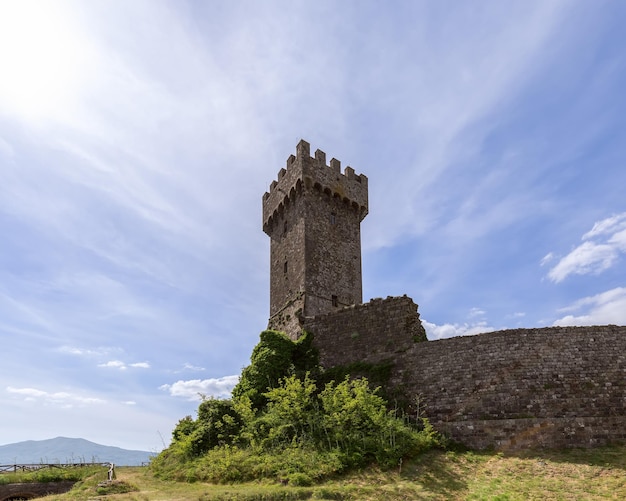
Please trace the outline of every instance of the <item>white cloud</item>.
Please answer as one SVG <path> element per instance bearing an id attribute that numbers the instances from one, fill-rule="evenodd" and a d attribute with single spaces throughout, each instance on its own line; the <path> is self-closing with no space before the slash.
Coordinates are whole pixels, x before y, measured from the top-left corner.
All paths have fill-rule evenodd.
<path id="1" fill-rule="evenodd" d="M 541 266 L 543 266 L 547 264 L 552 261 L 555 257 L 554 253 L 553 252 L 549 252 L 546 256 L 543 257 L 540 263 Z"/>
<path id="2" fill-rule="evenodd" d="M 89 357 L 100 356 L 105 355 L 110 353 L 111 349 L 107 348 L 88 349 L 71 346 L 61 346 L 58 350 L 59 352 L 71 355 Z"/>
<path id="3" fill-rule="evenodd" d="M 548 278 L 556 284 L 573 274 L 583 275 L 588 274 L 599 274 L 613 266 L 618 260 L 621 253 L 626 253 L 626 213 L 621 213 L 595 223 L 592 229 L 583 235 L 584 242 L 578 246 L 558 262 L 548 273 Z M 541 261 L 542 265 L 552 259 L 554 254 L 550 253 Z"/>
<path id="4" fill-rule="evenodd" d="M 609 243 L 618 247 L 620 251 L 626 253 L 626 229 L 616 233 L 609 239 Z"/>
<path id="5" fill-rule="evenodd" d="M 57 405 L 65 407 L 72 407 L 79 404 L 80 406 L 105 403 L 105 401 L 99 398 L 83 396 L 66 392 L 50 392 L 33 388 L 17 388 L 9 386 L 5 389 L 9 393 L 22 396 L 29 401 L 41 401 L 47 404 Z"/>
<path id="6" fill-rule="evenodd" d="M 141 368 L 146 369 L 150 368 L 150 364 L 147 362 L 137 362 L 139 363 L 135 363 L 129 364 L 130 367 L 137 368 Z"/>
<path id="7" fill-rule="evenodd" d="M 203 367 L 199 366 L 195 366 L 192 364 L 188 363 L 184 363 L 181 369 L 173 369 L 167 372 L 169 372 L 175 374 L 179 374 L 185 372 L 201 372 L 207 370 Z"/>
<path id="8" fill-rule="evenodd" d="M 422 324 L 426 331 L 428 339 L 433 340 L 461 336 L 473 335 L 492 331 L 495 329 L 487 325 L 487 322 L 482 321 L 480 322 L 470 324 L 466 323 L 460 324 L 452 324 L 448 323 L 441 325 L 437 325 L 422 319 Z"/>
<path id="9" fill-rule="evenodd" d="M 618 251 L 614 246 L 606 244 L 596 244 L 592 242 L 584 242 L 564 257 L 549 271 L 548 276 L 554 283 L 559 283 L 572 274 L 584 275 L 585 274 L 599 274 L 612 266 L 616 261 L 618 257 Z"/>
<path id="10" fill-rule="evenodd" d="M 98 364 L 98 367 L 110 368 L 114 368 L 122 370 L 126 370 L 126 364 L 123 362 L 118 360 L 115 360 L 104 363 Z"/>
<path id="11" fill-rule="evenodd" d="M 560 310 L 562 312 L 572 312 L 572 314 L 567 315 L 555 321 L 553 325 L 565 326 L 570 325 L 598 325 L 607 324 L 626 325 L 626 288 L 618 287 L 596 295 L 583 298 L 569 306 Z"/>
<path id="12" fill-rule="evenodd" d="M 98 364 L 98 367 L 119 369 L 120 370 L 125 370 L 129 367 L 146 369 L 150 368 L 150 364 L 147 362 L 140 362 L 128 364 L 119 360 L 114 360 L 104 363 Z"/>
<path id="13" fill-rule="evenodd" d="M 618 232 L 618 231 L 626 229 L 626 213 L 621 213 L 610 217 L 595 223 L 591 230 L 583 235 L 583 240 L 587 240 L 597 236 L 606 235 L 612 235 Z"/>
<path id="14" fill-rule="evenodd" d="M 180 380 L 172 384 L 164 384 L 158 388 L 167 392 L 172 396 L 185 398 L 189 400 L 201 400 L 202 395 L 211 396 L 221 398 L 226 398 L 230 396 L 232 390 L 239 380 L 239 375 L 233 375 L 215 379 L 210 379 L 200 380 L 198 379 L 185 381 Z"/>
<path id="15" fill-rule="evenodd" d="M 484 316 L 486 313 L 486 311 L 476 307 L 474 307 L 470 309 L 469 316 L 470 318 L 480 316 Z"/>
<path id="16" fill-rule="evenodd" d="M 206 370 L 204 367 L 196 366 L 191 365 L 193 364 L 185 363 L 183 367 L 183 370 L 196 371 L 204 371 Z"/>

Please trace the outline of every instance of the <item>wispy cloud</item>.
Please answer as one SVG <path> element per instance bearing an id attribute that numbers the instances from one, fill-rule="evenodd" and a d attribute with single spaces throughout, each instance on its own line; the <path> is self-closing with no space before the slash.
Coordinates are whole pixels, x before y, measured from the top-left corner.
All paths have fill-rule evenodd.
<path id="1" fill-rule="evenodd" d="M 509 317 L 507 318 L 512 318 L 517 319 L 522 318 L 526 316 L 526 313 L 524 312 L 516 312 L 507 316 Z"/>
<path id="2" fill-rule="evenodd" d="M 98 357 L 108 355 L 114 349 L 108 348 L 99 348 L 93 349 L 83 348 L 72 346 L 62 346 L 57 349 L 61 353 L 82 357 Z"/>
<path id="3" fill-rule="evenodd" d="M 189 371 L 190 372 L 201 372 L 206 370 L 206 368 L 199 366 L 195 366 L 192 364 L 188 363 L 184 363 L 181 369 L 172 370 L 171 372 L 176 374 Z"/>
<path id="4" fill-rule="evenodd" d="M 195 366 L 191 365 L 193 364 L 185 363 L 183 367 L 183 370 L 196 371 L 202 371 L 207 370 L 203 367 Z"/>
<path id="5" fill-rule="evenodd" d="M 554 325 L 564 326 L 573 325 L 598 325 L 607 324 L 626 325 L 626 288 L 622 287 L 618 287 L 593 296 L 586 297 L 579 300 L 567 307 L 560 310 L 562 312 L 573 312 L 555 321 Z"/>
<path id="6" fill-rule="evenodd" d="M 102 404 L 106 401 L 95 397 L 88 397 L 76 394 L 65 392 L 50 392 L 34 388 L 17 388 L 9 386 L 5 390 L 10 394 L 23 396 L 25 400 L 42 402 L 48 404 L 66 407 L 79 406 L 98 404 Z"/>
<path id="7" fill-rule="evenodd" d="M 125 363 L 121 361 L 117 360 L 113 360 L 104 363 L 98 364 L 98 367 L 109 368 L 113 368 L 123 370 L 125 370 L 127 367 Z"/>
<path id="8" fill-rule="evenodd" d="M 595 223 L 590 231 L 583 235 L 583 239 L 587 240 L 596 237 L 604 236 L 609 238 L 609 240 L 614 240 L 615 236 L 618 235 L 617 241 L 623 242 L 623 236 L 626 232 L 626 213 L 620 213 L 612 216 Z"/>
<path id="9" fill-rule="evenodd" d="M 159 387 L 160 390 L 166 391 L 172 396 L 185 398 L 189 400 L 201 400 L 203 396 L 212 396 L 218 398 L 222 398 L 229 397 L 232 390 L 239 380 L 239 375 L 233 375 L 215 379 L 207 379 L 201 380 L 197 379 L 184 381 L 180 380 L 172 384 L 165 384 Z"/>
<path id="10" fill-rule="evenodd" d="M 432 23 L 440 26 L 435 35 L 436 49 L 427 45 L 407 44 L 410 55 L 402 52 L 394 58 L 385 58 L 380 65 L 396 64 L 399 58 L 405 58 L 403 86 L 398 85 L 385 104 L 393 106 L 409 100 L 414 104 L 404 112 L 417 114 L 406 134 L 406 152 L 401 158 L 411 157 L 412 161 L 402 165 L 394 165 L 395 175 L 381 179 L 384 189 L 379 192 L 385 199 L 378 212 L 370 214 L 372 220 L 384 219 L 386 224 L 377 224 L 377 231 L 367 246 L 387 246 L 408 236 L 425 234 L 451 218 L 448 226 L 458 238 L 476 235 L 520 217 L 524 194 L 517 190 L 500 199 L 488 198 L 488 205 L 480 192 L 489 193 L 505 190 L 506 174 L 515 163 L 509 158 L 501 168 L 471 179 L 472 190 L 468 191 L 465 174 L 460 167 L 480 153 L 480 146 L 492 132 L 491 123 L 483 118 L 499 113 L 499 108 L 515 96 L 547 57 L 543 44 L 552 37 L 567 8 L 566 2 L 554 2 L 549 4 L 518 4 L 510 16 L 501 16 L 504 6 L 478 11 L 470 6 L 461 7 L 463 16 L 450 18 L 448 9 L 441 4 L 431 7 L 416 20 L 419 34 L 423 23 Z M 387 193 L 400 193 L 408 190 L 418 195 L 394 203 L 385 198 Z M 463 19 L 471 18 L 490 28 L 479 33 Z M 419 66 L 413 66 L 409 61 L 422 60 Z M 373 202 L 380 202 L 374 193 Z"/>
<path id="11" fill-rule="evenodd" d="M 99 364 L 98 363 L 98 367 L 118 369 L 121 370 L 125 370 L 130 367 L 131 368 L 135 368 L 146 369 L 150 368 L 150 364 L 148 362 L 128 363 L 128 364 L 119 360 L 114 360 Z"/>
<path id="12" fill-rule="evenodd" d="M 540 266 L 544 266 L 548 264 L 554 260 L 555 258 L 555 256 L 553 252 L 550 252 L 544 256 L 541 260 L 540 262 Z"/>
<path id="13" fill-rule="evenodd" d="M 476 317 L 483 317 L 486 315 L 486 311 L 482 309 L 476 307 L 472 307 L 474 308 L 471 308 L 469 314 L 467 315 L 471 318 Z"/>
<path id="14" fill-rule="evenodd" d="M 137 368 L 147 369 L 150 368 L 150 364 L 147 362 L 139 362 L 137 363 L 133 363 L 129 364 L 130 367 Z"/>
<path id="15" fill-rule="evenodd" d="M 618 260 L 621 254 L 626 253 L 626 213 L 620 213 L 595 223 L 592 229 L 582 236 L 583 243 L 578 246 L 560 260 L 548 273 L 548 278 L 555 283 L 561 282 L 571 275 L 599 274 L 613 266 Z M 552 259 L 554 254 L 550 253 L 542 259 L 542 264 Z"/>

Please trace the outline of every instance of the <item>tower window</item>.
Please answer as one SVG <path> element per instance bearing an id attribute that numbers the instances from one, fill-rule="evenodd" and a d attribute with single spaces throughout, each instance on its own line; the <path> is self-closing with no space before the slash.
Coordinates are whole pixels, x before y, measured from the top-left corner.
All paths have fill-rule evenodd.
<path id="1" fill-rule="evenodd" d="M 332 212 L 330 215 L 330 222 L 332 225 L 336 224 L 336 213 Z"/>
<path id="2" fill-rule="evenodd" d="M 288 271 L 288 263 L 286 260 L 284 263 L 284 273 L 286 274 Z"/>
<path id="3" fill-rule="evenodd" d="M 332 306 L 334 307 L 338 307 L 338 297 L 336 295 L 332 295 L 331 298 L 332 302 Z"/>
<path id="4" fill-rule="evenodd" d="M 283 233 L 287 233 L 288 225 L 287 221 L 285 219 L 283 226 Z"/>

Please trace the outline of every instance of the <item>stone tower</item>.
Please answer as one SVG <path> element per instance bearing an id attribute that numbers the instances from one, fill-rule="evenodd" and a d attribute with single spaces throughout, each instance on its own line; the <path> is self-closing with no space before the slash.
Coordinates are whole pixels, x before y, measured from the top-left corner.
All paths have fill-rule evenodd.
<path id="1" fill-rule="evenodd" d="M 270 253 L 270 313 L 269 328 L 284 331 L 294 340 L 299 336 L 305 319 L 337 310 L 345 306 L 362 303 L 360 223 L 368 213 L 368 181 L 365 175 L 356 175 L 354 169 L 347 167 L 341 173 L 340 162 L 333 158 L 327 166 L 325 153 L 319 150 L 311 158 L 309 143 L 301 139 L 296 148 L 296 156 L 291 155 L 287 160 L 286 168 L 280 170 L 277 177 L 263 197 L 263 231 L 271 238 Z"/>

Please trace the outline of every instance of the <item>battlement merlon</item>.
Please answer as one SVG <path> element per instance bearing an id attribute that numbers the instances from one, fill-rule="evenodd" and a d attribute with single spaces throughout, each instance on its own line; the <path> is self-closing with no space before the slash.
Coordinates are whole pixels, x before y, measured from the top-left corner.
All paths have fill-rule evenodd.
<path id="1" fill-rule="evenodd" d="M 340 161 L 334 158 L 330 160 L 329 165 L 326 164 L 326 154 L 320 150 L 316 150 L 314 158 L 310 156 L 310 144 L 302 139 L 296 147 L 296 156 L 290 155 L 286 162 L 286 166 L 278 172 L 277 179 L 271 183 L 270 190 L 263 195 L 263 230 L 269 234 L 272 220 L 275 216 L 281 210 L 300 193 L 304 190 L 318 190 L 331 196 L 339 198 L 359 212 L 360 221 L 364 219 L 368 212 L 368 178 L 362 174 L 356 174 L 353 168 L 347 166 L 342 174 Z"/>

